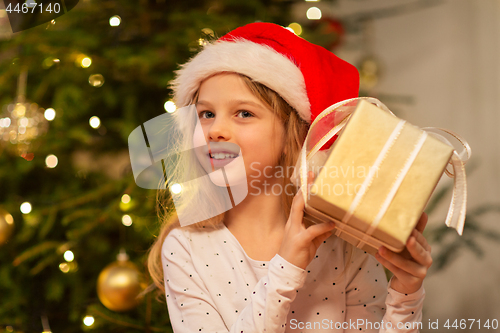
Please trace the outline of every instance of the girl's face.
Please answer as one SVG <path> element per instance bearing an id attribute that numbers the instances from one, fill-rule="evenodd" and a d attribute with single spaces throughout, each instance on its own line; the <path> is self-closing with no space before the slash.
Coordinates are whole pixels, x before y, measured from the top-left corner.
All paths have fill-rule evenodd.
<path id="1" fill-rule="evenodd" d="M 260 187 L 266 179 L 268 184 L 273 182 L 276 164 L 284 146 L 284 127 L 282 123 L 275 115 L 271 108 L 258 99 L 250 90 L 243 80 L 238 74 L 228 73 L 221 73 L 204 80 L 200 87 L 196 109 L 203 134 L 199 130 L 194 139 L 196 147 L 199 143 L 201 134 L 208 144 L 208 148 L 196 150 L 197 158 L 208 173 L 218 169 L 234 161 L 233 165 L 244 166 L 248 185 Z M 237 158 L 241 155 L 244 163 L 237 163 Z"/>

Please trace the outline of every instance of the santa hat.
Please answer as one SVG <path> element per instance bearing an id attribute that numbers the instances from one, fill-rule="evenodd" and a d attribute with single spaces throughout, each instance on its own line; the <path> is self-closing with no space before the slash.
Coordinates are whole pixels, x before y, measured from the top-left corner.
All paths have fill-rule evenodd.
<path id="1" fill-rule="evenodd" d="M 213 43 L 209 43 L 195 56 L 186 63 L 176 72 L 177 76 L 172 82 L 175 103 L 180 107 L 188 105 L 193 102 L 192 98 L 203 80 L 219 72 L 235 72 L 245 75 L 275 91 L 291 106 L 296 110 L 300 117 L 308 123 L 312 122 L 318 114 L 326 108 L 337 102 L 358 96 L 359 82 L 359 75 L 355 67 L 339 58 L 331 52 L 320 46 L 313 44 L 298 36 L 284 27 L 270 23 L 259 22 L 245 25 L 228 33 Z"/>

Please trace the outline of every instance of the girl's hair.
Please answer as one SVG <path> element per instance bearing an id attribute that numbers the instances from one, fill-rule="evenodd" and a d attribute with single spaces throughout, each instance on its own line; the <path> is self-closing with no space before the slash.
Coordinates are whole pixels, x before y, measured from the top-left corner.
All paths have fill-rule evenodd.
<path id="1" fill-rule="evenodd" d="M 288 216 L 290 211 L 296 188 L 290 180 L 291 175 L 290 166 L 294 167 L 308 130 L 309 124 L 300 118 L 297 112 L 274 91 L 244 75 L 238 74 L 243 80 L 253 94 L 272 109 L 274 113 L 284 126 L 284 151 L 279 158 L 277 166 L 285 171 L 279 181 L 282 189 L 287 189 L 291 187 L 295 189 L 294 193 L 290 194 L 285 190 L 282 191 L 281 202 L 284 213 Z M 147 263 L 149 272 L 152 278 L 153 282 L 141 295 L 158 288 L 157 300 L 162 299 L 165 295 L 162 264 L 161 259 L 161 252 L 163 243 L 166 237 L 171 230 L 180 226 L 177 212 L 173 208 L 173 201 L 167 189 L 159 189 L 157 192 L 157 211 L 160 221 L 161 226 L 159 235 L 154 242 L 149 251 Z M 204 228 L 216 226 L 223 222 L 225 213 L 223 213 L 189 226 L 191 228 Z M 197 101 L 198 93 L 196 91 L 193 101 Z M 210 196 L 202 198 L 210 201 Z M 185 132 L 189 133 L 188 128 Z"/>

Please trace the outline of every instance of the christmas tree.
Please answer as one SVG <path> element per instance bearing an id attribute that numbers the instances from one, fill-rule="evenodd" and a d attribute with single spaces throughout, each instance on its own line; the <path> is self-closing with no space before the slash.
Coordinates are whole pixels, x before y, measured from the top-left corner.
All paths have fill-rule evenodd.
<path id="1" fill-rule="evenodd" d="M 65 14 L 14 34 L 0 34 L 0 150 L 0 331 L 13 332 L 49 331 L 76 332 L 87 330 L 123 332 L 171 332 L 165 302 L 156 301 L 152 292 L 136 301 L 135 295 L 151 283 L 144 262 L 159 227 L 155 209 L 156 191 L 139 188 L 134 182 L 128 152 L 127 139 L 132 130 L 146 121 L 165 112 L 171 95 L 168 85 L 178 64 L 195 54 L 206 41 L 216 38 L 237 27 L 255 21 L 266 21 L 288 26 L 289 3 L 266 0 L 239 1 L 233 0 L 207 1 L 81 1 Z M 9 21 L 2 10 L 1 23 L 4 32 Z"/>
<path id="2" fill-rule="evenodd" d="M 136 185 L 131 169 L 127 141 L 129 134 L 144 122 L 164 113 L 170 106 L 171 91 L 167 88 L 177 66 L 195 54 L 208 41 L 219 37 L 238 26 L 255 21 L 265 21 L 287 26 L 293 21 L 290 16 L 292 1 L 255 0 L 169 1 L 165 0 L 77 1 L 64 0 L 64 15 L 34 15 L 14 22 L 5 10 L 0 10 L 0 263 L 0 332 L 79 332 L 83 331 L 146 332 L 171 332 L 165 300 L 157 301 L 152 292 L 136 300 L 136 295 L 151 283 L 145 264 L 148 249 L 158 233 L 159 225 L 156 213 L 156 191 L 143 189 Z M 454 259 L 459 248 L 467 248 L 481 255 L 480 239 L 486 237 L 500 240 L 499 234 L 481 227 L 479 221 L 486 212 L 499 212 L 498 205 L 485 205 L 470 211 L 463 237 L 449 236 L 454 231 L 443 226 L 430 232 L 429 241 L 440 245 L 434 254 L 437 271 Z M 309 25 L 290 25 L 295 31 L 304 28 L 302 37 L 331 49 L 340 45 L 345 34 L 360 34 L 361 22 L 395 13 L 394 9 L 340 18 L 325 18 Z M 363 95 L 374 95 L 370 88 L 377 83 L 380 68 L 375 57 L 366 57 L 359 65 Z M 5 1 L 5 9 L 10 4 L 19 4 L 20 16 L 23 8 L 54 8 L 56 1 Z M 451 186 L 439 190 L 427 208 L 431 218 L 434 209 L 448 199 Z M 22 24 L 30 28 L 14 33 Z M 378 96 L 385 102 L 391 97 Z"/>

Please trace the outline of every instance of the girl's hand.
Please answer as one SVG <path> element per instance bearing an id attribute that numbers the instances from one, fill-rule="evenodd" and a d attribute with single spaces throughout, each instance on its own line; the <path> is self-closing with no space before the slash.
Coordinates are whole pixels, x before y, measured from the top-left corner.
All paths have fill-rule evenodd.
<path id="1" fill-rule="evenodd" d="M 428 218 L 427 214 L 423 213 L 417 225 L 407 242 L 406 247 L 401 253 L 396 253 L 390 250 L 385 247 L 381 246 L 375 256 L 378 261 L 394 274 L 391 284 L 392 289 L 405 294 L 409 294 L 418 291 L 421 286 L 429 268 L 432 264 L 431 247 L 427 242 L 422 233 L 426 225 Z"/>
<path id="2" fill-rule="evenodd" d="M 305 269 L 314 257 L 318 248 L 322 242 L 332 235 L 332 231 L 335 226 L 333 222 L 316 224 L 306 228 L 303 223 L 303 211 L 305 204 L 301 189 L 299 189 L 293 200 L 289 217 L 285 227 L 284 235 L 280 249 L 278 254 L 286 260 L 296 266 Z M 310 173 L 308 182 L 312 181 L 312 176 Z"/>

